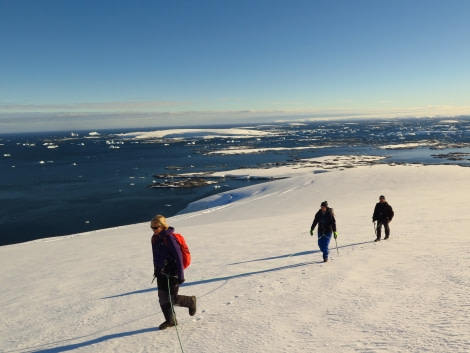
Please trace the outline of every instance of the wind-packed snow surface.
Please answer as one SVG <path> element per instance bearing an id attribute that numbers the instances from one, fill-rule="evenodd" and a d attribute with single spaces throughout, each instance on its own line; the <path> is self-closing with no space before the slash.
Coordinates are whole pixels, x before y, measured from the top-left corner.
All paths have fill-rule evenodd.
<path id="1" fill-rule="evenodd" d="M 153 270 L 150 241 L 151 231 L 147 223 L 8 246 L 0 247 L 0 352 L 198 352 L 470 352 L 470 209 L 468 204 L 470 169 L 458 166 L 374 165 L 332 169 L 322 174 L 313 169 L 291 170 L 290 177 L 220 194 L 192 204 L 181 214 L 169 219 L 169 223 L 185 236 L 192 254 L 192 264 L 185 272 L 186 280 L 179 293 L 198 296 L 198 308 L 195 317 L 188 316 L 187 308 L 175 307 L 179 327 L 159 331 L 158 326 L 164 319 L 159 307 L 155 284 L 151 284 Z M 309 231 L 314 214 L 325 199 L 335 211 L 339 235 L 337 252 L 334 240 L 330 243 L 331 261 L 324 264 L 316 242 L 316 233 L 311 238 Z M 390 239 L 376 243 L 371 215 L 380 194 L 385 195 L 395 211 Z M 251 172 L 277 176 L 275 169 Z M 289 176 L 289 171 L 282 169 L 282 176 Z"/>

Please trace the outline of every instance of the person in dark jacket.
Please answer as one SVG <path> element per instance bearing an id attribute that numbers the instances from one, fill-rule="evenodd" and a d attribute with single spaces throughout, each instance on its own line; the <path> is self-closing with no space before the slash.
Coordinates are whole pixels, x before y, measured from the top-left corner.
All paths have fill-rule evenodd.
<path id="1" fill-rule="evenodd" d="M 324 200 L 321 204 L 320 210 L 316 213 L 313 222 L 311 226 L 310 233 L 313 237 L 313 231 L 318 224 L 318 245 L 320 249 L 323 254 L 323 261 L 326 262 L 328 261 L 329 249 L 329 245 L 331 238 L 333 234 L 335 239 L 337 238 L 336 223 L 333 210 L 328 207 L 328 202 Z"/>
<path id="2" fill-rule="evenodd" d="M 174 228 L 168 226 L 165 217 L 161 215 L 157 215 L 151 221 L 151 227 L 154 233 L 151 240 L 153 254 L 154 276 L 157 280 L 159 304 L 166 320 L 158 327 L 161 330 L 177 325 L 176 317 L 173 306 L 180 306 L 189 308 L 189 315 L 194 316 L 196 312 L 196 296 L 190 296 L 178 295 L 179 287 L 185 280 L 182 256 L 180 247 L 173 234 Z"/>
<path id="3" fill-rule="evenodd" d="M 377 221 L 376 232 L 376 237 L 375 242 L 380 241 L 381 239 L 381 229 L 383 225 L 385 232 L 385 240 L 389 238 L 390 234 L 390 230 L 389 223 L 391 222 L 394 215 L 394 212 L 392 208 L 385 199 L 385 196 L 381 195 L 379 198 L 379 202 L 375 204 L 374 212 L 372 218 L 373 222 Z"/>

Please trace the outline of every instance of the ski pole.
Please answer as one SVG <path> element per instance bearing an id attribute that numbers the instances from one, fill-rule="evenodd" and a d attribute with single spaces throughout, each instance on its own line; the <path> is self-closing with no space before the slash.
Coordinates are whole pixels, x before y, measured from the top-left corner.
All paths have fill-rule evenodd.
<path id="1" fill-rule="evenodd" d="M 337 243 L 337 239 L 335 237 L 336 248 L 338 256 L 339 254 L 339 252 Z"/>

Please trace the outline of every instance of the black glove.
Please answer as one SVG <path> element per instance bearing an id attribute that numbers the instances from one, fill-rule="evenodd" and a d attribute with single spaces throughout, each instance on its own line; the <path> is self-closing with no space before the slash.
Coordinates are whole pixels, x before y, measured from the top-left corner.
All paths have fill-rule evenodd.
<path id="1" fill-rule="evenodd" d="M 156 268 L 154 268 L 154 276 L 157 277 L 159 275 L 165 275 L 166 273 L 165 274 L 165 269 L 163 268 L 159 270 Z"/>
<path id="2" fill-rule="evenodd" d="M 185 279 L 183 278 L 181 279 L 180 277 L 178 280 L 178 284 L 180 285 L 184 283 L 185 281 Z"/>

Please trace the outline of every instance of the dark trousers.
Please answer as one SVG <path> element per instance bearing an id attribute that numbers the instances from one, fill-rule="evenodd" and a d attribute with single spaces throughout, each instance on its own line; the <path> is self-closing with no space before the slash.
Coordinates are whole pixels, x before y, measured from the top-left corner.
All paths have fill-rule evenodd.
<path id="1" fill-rule="evenodd" d="M 174 304 L 178 295 L 179 288 L 178 279 L 174 277 L 170 277 L 168 278 L 164 275 L 158 275 L 157 278 L 158 293 L 159 301 L 160 305 L 170 304 L 170 297 L 171 295 L 171 300 L 173 304 Z"/>
<path id="2" fill-rule="evenodd" d="M 176 301 L 177 301 L 179 288 L 178 279 L 174 277 L 170 277 L 168 278 L 164 275 L 158 275 L 157 278 L 158 293 L 159 303 L 166 322 L 174 322 L 175 317 L 172 308 L 171 304 L 175 305 Z"/>
<path id="3" fill-rule="evenodd" d="M 381 230 L 382 226 L 383 226 L 385 230 L 385 234 L 387 238 L 390 234 L 390 229 L 388 221 L 378 221 L 377 226 L 377 238 L 380 239 L 381 237 Z"/>
<path id="4" fill-rule="evenodd" d="M 179 289 L 178 278 L 174 277 L 170 277 L 168 278 L 164 275 L 157 276 L 158 293 L 159 303 L 166 322 L 176 324 L 176 316 L 174 310 L 172 310 L 172 306 L 176 306 L 185 307 L 189 308 L 189 313 L 192 317 L 195 313 L 196 307 L 196 298 L 191 296 L 181 295 L 178 294 Z"/>

